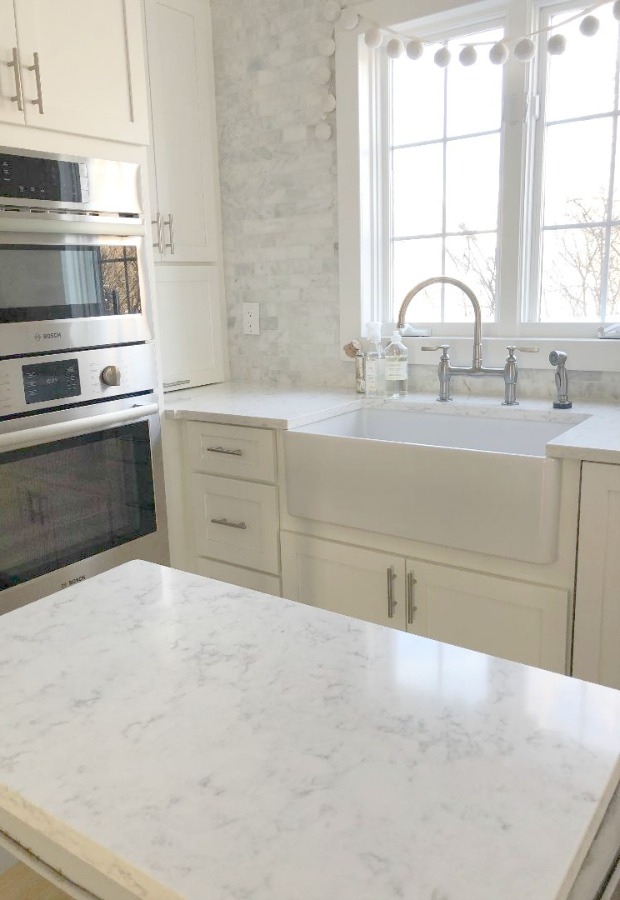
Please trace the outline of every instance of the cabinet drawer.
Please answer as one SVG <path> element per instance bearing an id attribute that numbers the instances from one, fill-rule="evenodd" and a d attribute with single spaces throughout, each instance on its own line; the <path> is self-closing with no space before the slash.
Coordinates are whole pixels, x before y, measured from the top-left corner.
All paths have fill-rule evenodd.
<path id="1" fill-rule="evenodd" d="M 191 570 L 197 574 L 242 587 L 276 596 L 281 596 L 280 580 L 277 576 L 242 568 L 213 560 L 195 556 L 191 564 Z"/>
<path id="2" fill-rule="evenodd" d="M 242 426 L 233 426 L 199 422 L 187 422 L 187 454 L 192 471 L 211 473 L 274 483 L 276 479 L 274 433 L 267 429 L 258 429 Z"/>
<path id="3" fill-rule="evenodd" d="M 277 489 L 273 486 L 242 482 L 220 477 L 193 473 L 189 481 L 190 494 L 189 499 L 193 515 L 193 529 L 195 554 L 275 574 L 279 573 L 278 518 Z"/>

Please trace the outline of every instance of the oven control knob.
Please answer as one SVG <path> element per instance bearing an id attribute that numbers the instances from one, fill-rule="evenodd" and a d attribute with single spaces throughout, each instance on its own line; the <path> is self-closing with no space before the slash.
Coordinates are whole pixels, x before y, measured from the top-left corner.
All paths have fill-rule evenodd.
<path id="1" fill-rule="evenodd" d="M 103 383 L 108 386 L 119 386 L 121 382 L 121 371 L 117 366 L 111 365 L 106 367 L 101 371 L 100 378 Z"/>

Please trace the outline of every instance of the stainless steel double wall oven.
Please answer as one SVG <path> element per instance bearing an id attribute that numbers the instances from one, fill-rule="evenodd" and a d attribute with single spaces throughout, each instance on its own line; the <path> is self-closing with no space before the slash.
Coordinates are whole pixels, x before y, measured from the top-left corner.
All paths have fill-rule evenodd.
<path id="1" fill-rule="evenodd" d="M 155 350 L 146 308 L 145 222 L 141 201 L 139 168 L 136 164 L 43 155 L 0 148 L 0 612 L 5 612 L 133 557 L 165 562 L 168 558 Z"/>

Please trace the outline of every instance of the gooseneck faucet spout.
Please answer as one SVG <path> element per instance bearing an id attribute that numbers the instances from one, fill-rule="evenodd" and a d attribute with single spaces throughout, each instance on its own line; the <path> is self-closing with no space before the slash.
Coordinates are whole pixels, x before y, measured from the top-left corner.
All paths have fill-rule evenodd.
<path id="1" fill-rule="evenodd" d="M 409 291 L 402 303 L 399 311 L 397 327 L 399 331 L 405 326 L 405 317 L 409 304 L 416 295 L 433 284 L 450 284 L 462 290 L 471 302 L 474 312 L 474 328 L 472 365 L 471 370 L 464 371 L 460 374 L 469 374 L 480 373 L 482 368 L 481 310 L 477 297 L 469 287 L 459 280 L 448 276 L 436 276 L 421 282 Z M 493 370 L 493 374 L 497 374 L 501 370 Z"/>
<path id="2" fill-rule="evenodd" d="M 454 366 L 450 365 L 449 344 L 438 347 L 422 347 L 422 351 L 433 351 L 441 349 L 442 353 L 438 369 L 440 385 L 439 400 L 443 402 L 451 400 L 450 387 L 451 375 L 478 376 L 494 375 L 504 377 L 506 388 L 504 401 L 506 405 L 517 405 L 516 388 L 517 372 L 516 361 L 511 353 L 510 367 L 511 371 L 507 374 L 507 367 L 500 368 L 484 367 L 482 359 L 481 309 L 478 299 L 472 290 L 460 280 L 445 276 L 436 276 L 421 282 L 409 291 L 402 302 L 398 316 L 398 330 L 404 327 L 406 314 L 409 304 L 417 294 L 433 284 L 450 284 L 462 290 L 471 303 L 474 313 L 474 326 L 472 356 L 472 363 L 470 367 Z"/>

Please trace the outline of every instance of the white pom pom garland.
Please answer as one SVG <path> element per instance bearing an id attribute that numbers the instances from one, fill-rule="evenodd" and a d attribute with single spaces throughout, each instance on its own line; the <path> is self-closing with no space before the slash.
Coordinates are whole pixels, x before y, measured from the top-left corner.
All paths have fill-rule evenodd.
<path id="1" fill-rule="evenodd" d="M 323 11 L 324 17 L 327 21 L 334 22 L 338 20 L 341 15 L 342 11 L 340 4 L 337 0 L 327 0 Z"/>
<path id="2" fill-rule="evenodd" d="M 513 52 L 514 57 L 520 61 L 526 62 L 532 60 L 535 54 L 536 48 L 534 41 L 529 38 L 522 38 L 515 46 Z"/>
<path id="3" fill-rule="evenodd" d="M 366 31 L 364 38 L 366 45 L 371 49 L 376 49 L 382 44 L 383 36 L 381 30 L 375 26 Z"/>
<path id="4" fill-rule="evenodd" d="M 462 65 L 468 67 L 474 65 L 477 60 L 477 51 L 473 45 L 467 45 L 462 48 L 459 54 L 459 60 Z"/>
<path id="5" fill-rule="evenodd" d="M 566 38 L 560 34 L 556 34 L 549 38 L 547 45 L 547 47 L 549 54 L 554 56 L 563 54 L 566 49 Z"/>
<path id="6" fill-rule="evenodd" d="M 352 9 L 345 9 L 340 16 L 337 24 L 345 30 L 351 31 L 357 28 L 361 17 Z"/>
<path id="7" fill-rule="evenodd" d="M 438 49 L 434 55 L 434 61 L 436 65 L 442 68 L 446 68 L 450 64 L 451 60 L 451 52 L 447 46 L 444 46 Z"/>
<path id="8" fill-rule="evenodd" d="M 386 50 L 387 56 L 391 59 L 396 59 L 400 57 L 404 51 L 404 46 L 402 41 L 398 38 L 394 38 L 389 40 L 386 46 Z"/>
<path id="9" fill-rule="evenodd" d="M 332 135 L 332 127 L 326 122 L 320 122 L 315 128 L 315 137 L 319 140 L 326 141 L 330 139 Z"/>
<path id="10" fill-rule="evenodd" d="M 329 38 L 322 41 L 319 46 L 319 52 L 321 56 L 326 57 L 330 57 L 334 55 L 336 49 L 336 45 L 333 39 Z"/>
<path id="11" fill-rule="evenodd" d="M 336 98 L 332 93 L 329 93 L 324 97 L 322 105 L 324 111 L 327 113 L 335 111 L 337 103 Z"/>
<path id="12" fill-rule="evenodd" d="M 612 8 L 612 13 L 615 19 L 619 21 L 620 21 L 620 0 L 615 0 L 615 1 Z"/>
<path id="13" fill-rule="evenodd" d="M 503 41 L 499 41 L 492 46 L 489 52 L 489 59 L 493 65 L 501 65 L 505 64 L 509 57 L 509 51 L 507 46 Z"/>
<path id="14" fill-rule="evenodd" d="M 593 36 L 598 32 L 600 24 L 599 19 L 593 15 L 587 15 L 581 22 L 579 27 L 580 31 L 583 35 L 588 37 Z"/>
<path id="15" fill-rule="evenodd" d="M 424 46 L 422 42 L 416 39 L 408 41 L 405 48 L 408 58 L 414 61 L 419 59 L 422 57 L 424 50 Z"/>

